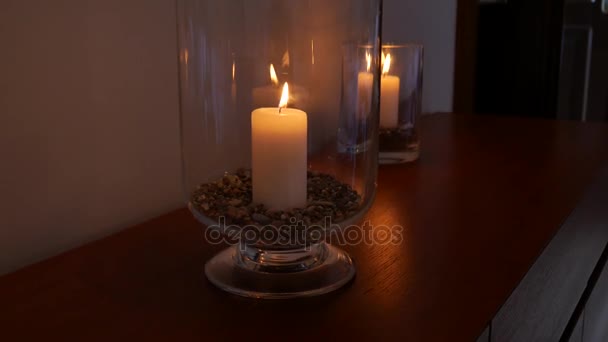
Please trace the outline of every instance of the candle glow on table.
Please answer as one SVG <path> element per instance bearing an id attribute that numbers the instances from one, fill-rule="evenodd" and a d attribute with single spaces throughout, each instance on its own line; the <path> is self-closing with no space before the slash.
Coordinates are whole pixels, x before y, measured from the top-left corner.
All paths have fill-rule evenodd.
<path id="1" fill-rule="evenodd" d="M 252 182 L 253 202 L 263 204 L 271 210 L 285 210 L 293 208 L 302 208 L 306 206 L 307 198 L 307 114 L 303 111 L 286 107 L 289 99 L 289 86 L 285 83 L 278 108 L 259 108 L 254 110 L 251 117 L 252 127 Z"/>
<path id="2" fill-rule="evenodd" d="M 369 113 L 371 109 L 371 104 L 373 83 L 374 75 L 370 72 L 371 66 L 371 56 L 368 51 L 366 54 L 367 72 L 359 72 L 358 77 L 357 100 L 357 117 L 360 118 L 365 117 Z"/>
<path id="3" fill-rule="evenodd" d="M 398 126 L 399 91 L 400 87 L 400 77 L 388 75 L 391 63 L 391 55 L 388 53 L 385 57 L 383 53 L 383 68 L 381 82 L 380 125 L 381 128 L 397 128 Z"/>

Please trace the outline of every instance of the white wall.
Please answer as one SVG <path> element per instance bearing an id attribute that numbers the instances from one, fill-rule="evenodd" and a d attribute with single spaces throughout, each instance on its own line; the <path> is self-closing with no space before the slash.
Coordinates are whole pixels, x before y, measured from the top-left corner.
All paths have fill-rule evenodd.
<path id="1" fill-rule="evenodd" d="M 175 8 L 173 0 L 3 0 L 0 14 L 0 274 L 99 237 L 181 205 L 175 33 Z"/>
<path id="2" fill-rule="evenodd" d="M 425 56 L 423 98 L 423 112 L 452 111 L 455 36 L 456 26 L 456 0 L 384 0 L 383 25 L 383 41 L 396 43 L 413 42 L 422 43 L 425 47 Z"/>

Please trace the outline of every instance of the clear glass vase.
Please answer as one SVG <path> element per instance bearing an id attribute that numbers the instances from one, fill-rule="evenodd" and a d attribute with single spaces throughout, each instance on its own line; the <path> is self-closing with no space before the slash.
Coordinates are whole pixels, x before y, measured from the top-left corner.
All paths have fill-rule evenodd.
<path id="1" fill-rule="evenodd" d="M 394 164 L 414 161 L 419 158 L 420 150 L 420 140 L 418 130 L 418 120 L 421 114 L 423 69 L 423 46 L 419 44 L 406 44 L 400 45 L 388 44 L 382 46 L 381 64 L 382 68 L 381 85 L 379 156 L 379 164 Z"/>
<path id="2" fill-rule="evenodd" d="M 330 234 L 339 234 L 342 227 L 358 223 L 373 201 L 377 178 L 379 101 L 381 0 L 178 0 L 178 16 L 182 150 L 185 194 L 190 211 L 205 227 L 205 238 L 211 243 L 228 243 L 233 245 L 209 260 L 205 267 L 206 278 L 221 289 L 239 295 L 260 298 L 282 298 L 317 295 L 337 289 L 352 279 L 355 273 L 353 262 L 345 252 L 324 242 Z M 362 96 L 357 89 L 362 67 L 369 73 L 366 111 L 359 110 Z M 367 55 L 345 53 L 363 47 Z M 350 148 L 345 136 L 352 140 L 357 148 Z"/>

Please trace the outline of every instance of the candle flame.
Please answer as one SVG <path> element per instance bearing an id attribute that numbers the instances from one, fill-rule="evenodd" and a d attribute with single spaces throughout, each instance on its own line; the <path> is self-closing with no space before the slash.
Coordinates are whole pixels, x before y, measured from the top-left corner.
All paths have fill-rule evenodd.
<path id="1" fill-rule="evenodd" d="M 382 75 L 384 75 L 388 74 L 390 68 L 391 62 L 391 57 L 390 52 L 389 55 L 388 53 L 384 59 L 383 66 Z"/>
<path id="2" fill-rule="evenodd" d="M 283 89 L 282 94 L 279 105 L 279 114 L 281 109 L 286 107 L 288 103 L 289 95 L 289 89 L 287 81 L 284 85 Z"/>
<path id="3" fill-rule="evenodd" d="M 232 79 L 234 82 L 235 78 L 235 73 L 236 69 L 235 67 L 235 63 L 233 60 L 232 67 Z"/>
<path id="4" fill-rule="evenodd" d="M 371 68 L 371 56 L 369 52 L 366 52 L 366 58 L 367 68 L 367 72 L 369 72 Z"/>
<path id="5" fill-rule="evenodd" d="M 270 64 L 270 77 L 271 81 L 274 85 L 278 85 L 279 83 L 279 81 L 273 65 L 274 64 Z"/>

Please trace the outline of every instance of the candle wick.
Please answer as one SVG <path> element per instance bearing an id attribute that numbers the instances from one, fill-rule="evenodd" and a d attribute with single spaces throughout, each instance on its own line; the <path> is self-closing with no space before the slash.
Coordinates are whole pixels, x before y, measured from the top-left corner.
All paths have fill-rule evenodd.
<path id="1" fill-rule="evenodd" d="M 282 107 L 279 107 L 279 114 L 281 114 Z"/>

